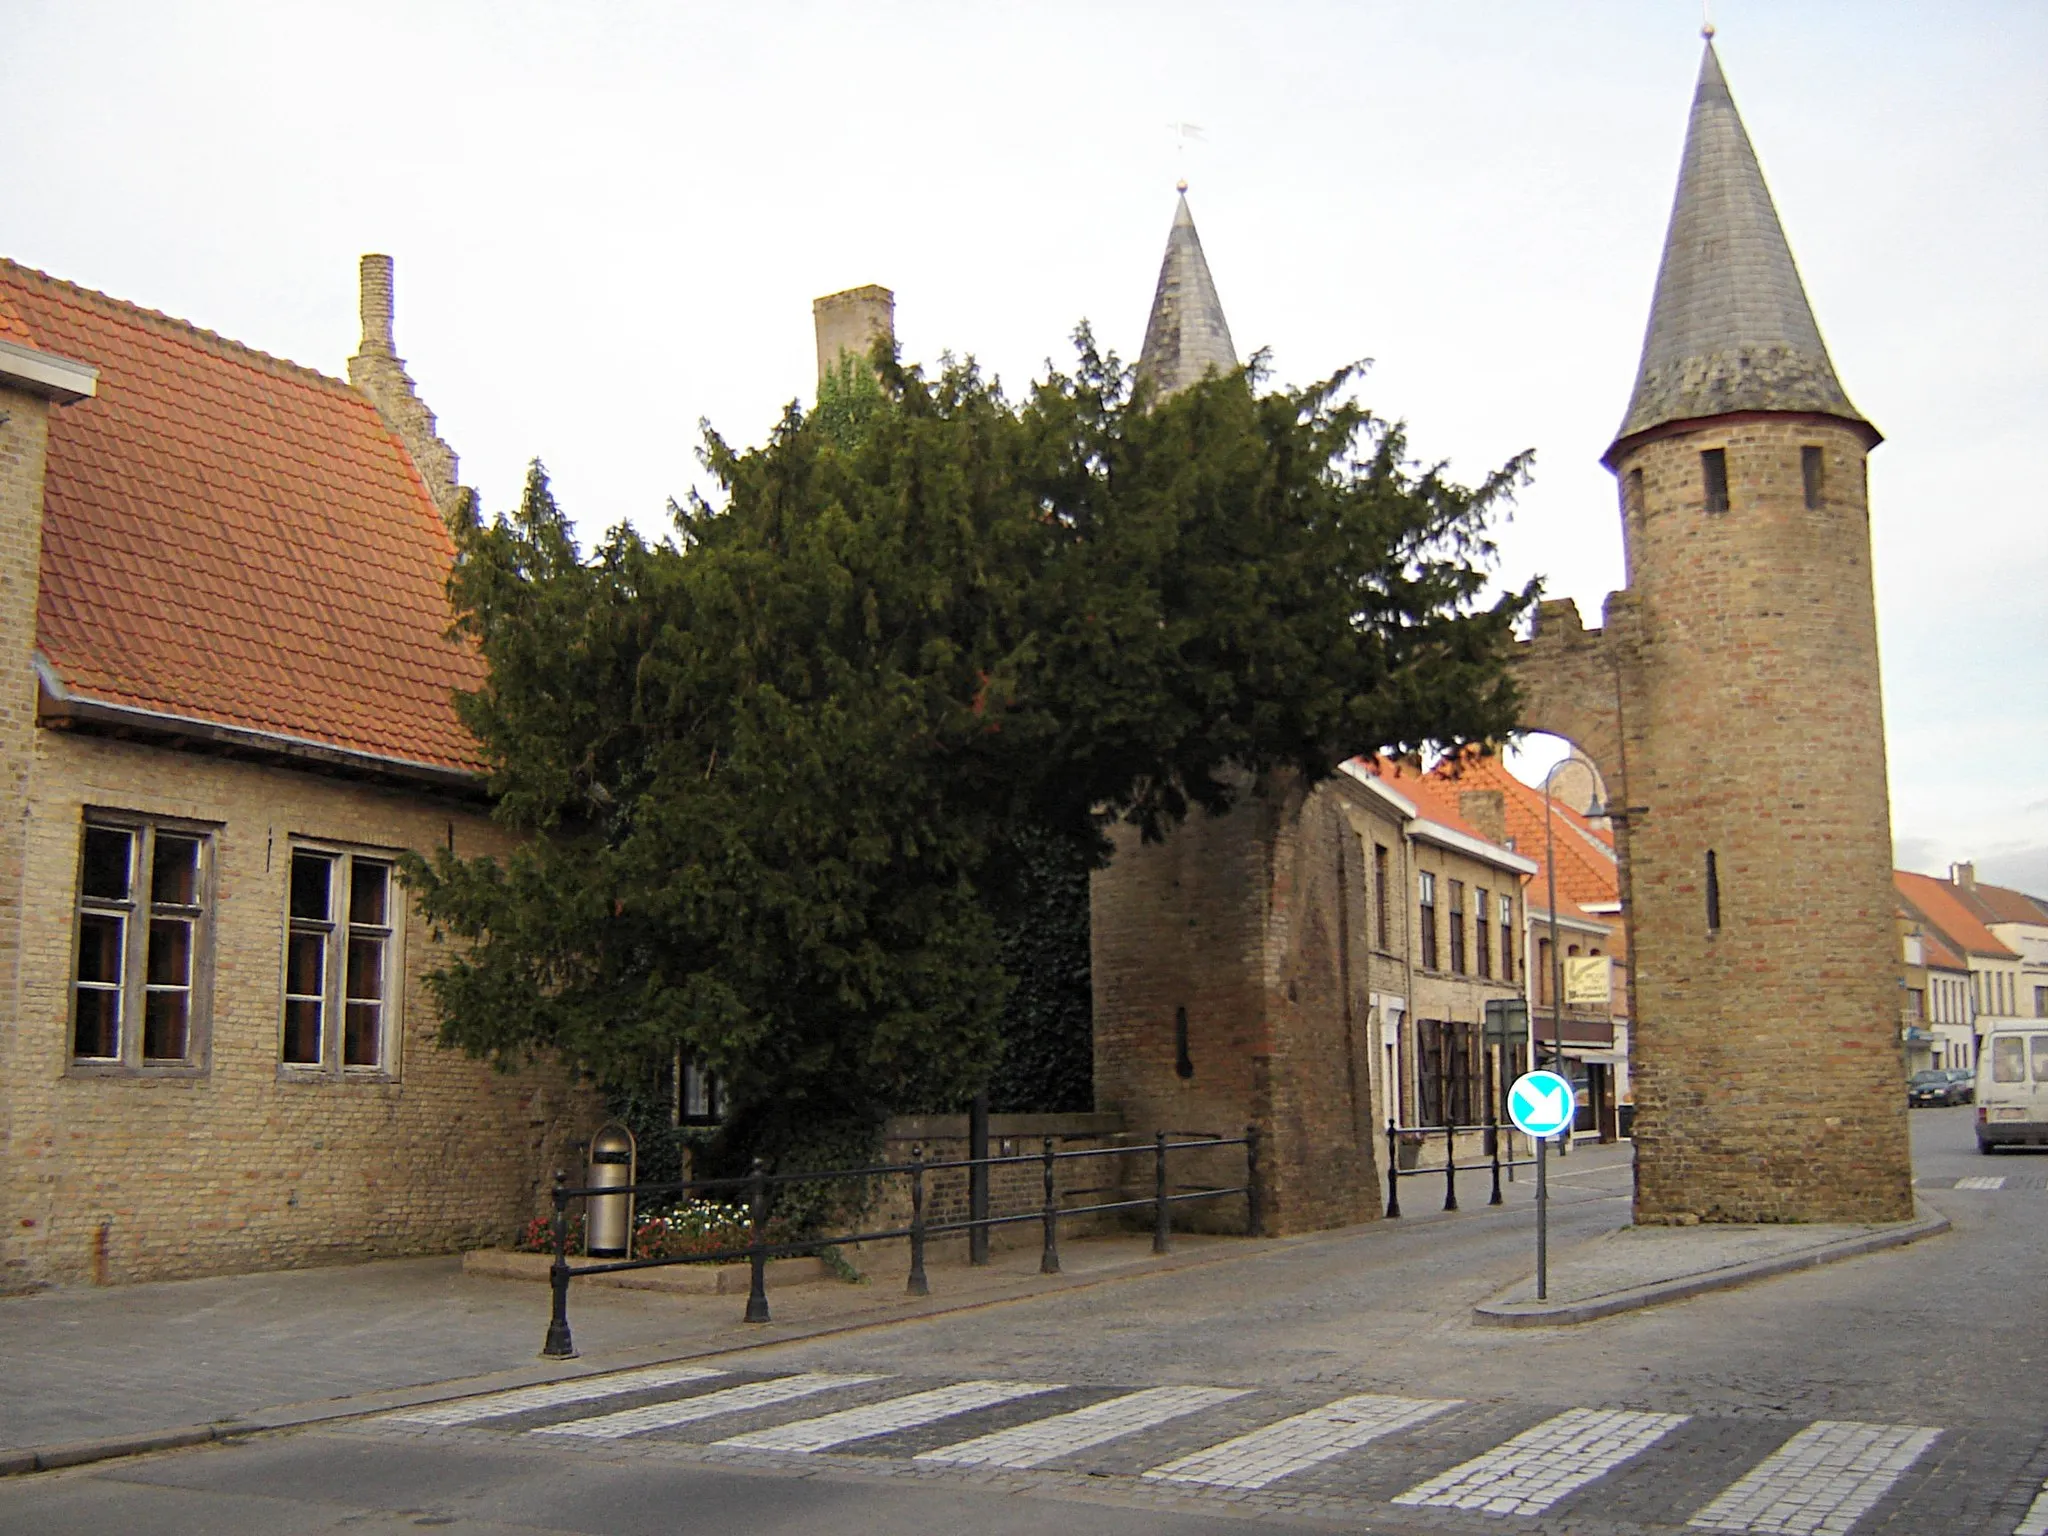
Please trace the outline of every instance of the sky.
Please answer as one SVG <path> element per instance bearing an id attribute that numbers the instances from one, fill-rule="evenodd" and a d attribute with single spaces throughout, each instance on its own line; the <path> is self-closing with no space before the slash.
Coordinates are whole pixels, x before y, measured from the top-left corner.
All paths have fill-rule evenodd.
<path id="1" fill-rule="evenodd" d="M 1371 358 L 1362 398 L 1466 479 L 1533 448 L 1536 474 L 1500 535 L 1499 580 L 1575 599 L 1590 625 L 1622 574 L 1613 482 L 1597 461 L 1618 427 L 1639 354 L 1701 46 L 1696 0 L 936 4 L 435 3 L 221 4 L 0 0 L 0 254 L 339 376 L 357 341 L 356 258 L 371 250 L 395 256 L 398 348 L 487 509 L 509 508 L 536 456 L 587 539 L 624 520 L 658 537 L 668 500 L 701 485 L 700 421 L 737 443 L 758 441 L 812 382 L 811 298 L 868 282 L 892 287 L 905 357 L 970 354 L 1014 387 L 1070 355 L 1075 325 L 1136 356 L 1181 175 L 1239 348 L 1268 348 L 1276 380 L 1300 384 Z M 2048 442 L 2048 7 L 2031 0 L 1716 0 L 1717 44 L 1844 386 L 1888 440 L 1872 458 L 1872 523 L 1897 863 L 1933 873 L 1974 858 L 1980 877 L 2048 893 Z"/>

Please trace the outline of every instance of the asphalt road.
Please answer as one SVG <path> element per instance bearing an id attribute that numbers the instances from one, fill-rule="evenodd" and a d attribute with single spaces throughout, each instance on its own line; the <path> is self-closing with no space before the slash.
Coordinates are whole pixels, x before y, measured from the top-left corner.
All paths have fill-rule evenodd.
<path id="1" fill-rule="evenodd" d="M 1398 1532 L 1739 1530 L 1967 1533 L 2021 1530 L 2048 1473 L 2048 1155 L 1979 1156 L 1964 1108 L 1913 1114 L 1921 1197 L 1952 1218 L 1952 1233 L 1920 1244 L 1572 1329 L 1474 1328 L 1469 1306 L 1527 1268 L 1532 1219 L 1524 1206 L 1416 1220 L 1234 1263 L 697 1362 L 713 1374 L 576 1401 L 504 1404 L 461 1422 L 371 1420 L 0 1484 L 0 1532 L 199 1532 L 775 1532 L 828 1527 L 898 1532 L 1206 1532 L 1272 1526 Z M 1625 1221 L 1628 1167 L 1610 1154 L 1571 1159 L 1558 1170 L 1559 1241 Z M 639 1413 L 612 1439 L 604 1414 Z M 1954 1188 L 1957 1179 L 2004 1180 L 1998 1188 Z"/>

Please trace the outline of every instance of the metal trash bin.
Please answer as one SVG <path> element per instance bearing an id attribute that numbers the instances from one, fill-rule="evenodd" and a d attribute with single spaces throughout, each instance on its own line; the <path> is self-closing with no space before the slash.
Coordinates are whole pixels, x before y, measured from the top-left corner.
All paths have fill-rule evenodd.
<path id="1" fill-rule="evenodd" d="M 586 1256 L 595 1259 L 621 1259 L 630 1257 L 634 1198 L 629 1192 L 615 1195 L 593 1195 L 586 1199 Z M 591 1140 L 586 1185 L 591 1188 L 625 1188 L 635 1183 L 636 1144 L 630 1130 L 614 1121 L 601 1128 Z"/>

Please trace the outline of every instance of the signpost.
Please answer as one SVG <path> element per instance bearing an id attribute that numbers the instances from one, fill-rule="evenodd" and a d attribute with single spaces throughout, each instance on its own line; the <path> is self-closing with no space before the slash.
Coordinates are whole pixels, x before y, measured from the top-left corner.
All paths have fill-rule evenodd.
<path id="1" fill-rule="evenodd" d="M 1516 1079 L 1508 1094 L 1508 1111 L 1515 1126 L 1536 1141 L 1537 1260 L 1536 1300 L 1547 1300 L 1547 1192 L 1546 1155 L 1550 1137 L 1569 1130 L 1576 1113 L 1576 1095 L 1572 1084 L 1558 1073 L 1538 1069 Z"/>

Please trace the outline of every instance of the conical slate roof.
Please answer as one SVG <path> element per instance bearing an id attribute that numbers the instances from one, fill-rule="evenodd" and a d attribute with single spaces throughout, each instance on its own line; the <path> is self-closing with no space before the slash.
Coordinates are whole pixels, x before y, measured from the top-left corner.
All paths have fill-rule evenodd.
<path id="1" fill-rule="evenodd" d="M 1636 385 L 1616 442 L 1662 424 L 1741 411 L 1816 412 L 1863 422 L 1835 375 L 1762 174 L 1710 41 L 1704 51 L 1671 218 Z"/>
<path id="2" fill-rule="evenodd" d="M 1155 382 L 1162 398 L 1197 382 L 1211 369 L 1227 374 L 1237 366 L 1237 356 L 1185 195 L 1180 198 L 1169 236 L 1138 366 L 1140 376 Z"/>

